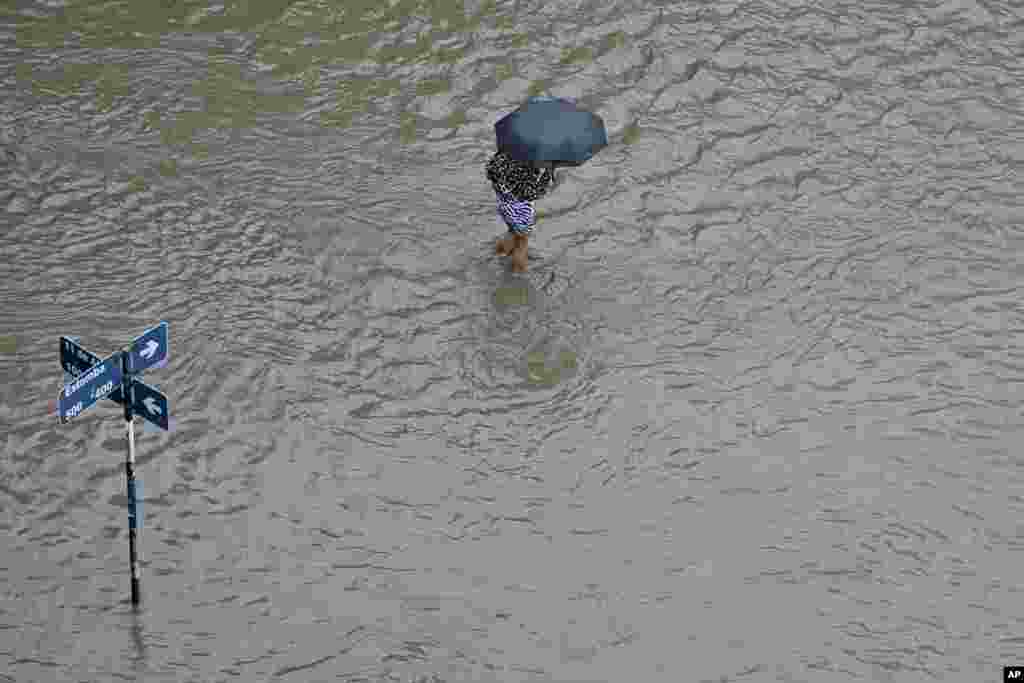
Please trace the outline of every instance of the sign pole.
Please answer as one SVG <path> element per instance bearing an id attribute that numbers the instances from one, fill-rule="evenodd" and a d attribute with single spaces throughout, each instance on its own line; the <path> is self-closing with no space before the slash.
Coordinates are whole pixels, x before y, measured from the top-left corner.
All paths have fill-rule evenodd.
<path id="1" fill-rule="evenodd" d="M 131 376 L 129 372 L 129 354 L 121 351 L 122 375 L 122 394 L 125 398 L 124 405 L 125 424 L 127 429 L 128 455 L 126 462 L 126 473 L 129 519 L 129 544 L 131 587 L 131 601 L 133 605 L 138 605 L 140 601 L 139 576 L 137 561 L 136 536 L 137 530 L 137 509 L 136 486 L 134 474 L 134 440 L 133 417 L 131 394 Z"/>

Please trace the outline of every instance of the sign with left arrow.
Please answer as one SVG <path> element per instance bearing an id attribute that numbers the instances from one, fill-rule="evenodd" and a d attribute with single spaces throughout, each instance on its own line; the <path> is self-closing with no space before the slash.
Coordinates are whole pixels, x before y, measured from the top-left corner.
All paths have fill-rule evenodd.
<path id="1" fill-rule="evenodd" d="M 166 396 L 156 389 L 133 377 L 130 388 L 132 399 L 133 412 L 166 431 L 169 429 L 168 401 Z"/>

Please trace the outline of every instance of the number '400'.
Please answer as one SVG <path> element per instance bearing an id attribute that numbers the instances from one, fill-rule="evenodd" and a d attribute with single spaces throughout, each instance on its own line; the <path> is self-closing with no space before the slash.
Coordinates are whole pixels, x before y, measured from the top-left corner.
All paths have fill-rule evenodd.
<path id="1" fill-rule="evenodd" d="M 101 398 L 111 391 L 114 387 L 114 383 L 111 381 L 109 381 L 104 384 L 98 387 L 94 390 L 93 397 L 95 399 Z"/>

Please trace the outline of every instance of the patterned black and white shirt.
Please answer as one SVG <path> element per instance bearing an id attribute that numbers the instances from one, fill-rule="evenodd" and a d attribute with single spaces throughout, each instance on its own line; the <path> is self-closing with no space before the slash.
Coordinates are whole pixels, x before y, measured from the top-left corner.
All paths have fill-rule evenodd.
<path id="1" fill-rule="evenodd" d="M 499 150 L 488 162 L 486 172 L 495 192 L 498 213 L 512 232 L 519 234 L 530 234 L 536 222 L 536 215 L 532 202 L 546 194 L 554 178 L 553 170 L 547 168 L 539 167 L 529 162 L 519 161 Z"/>

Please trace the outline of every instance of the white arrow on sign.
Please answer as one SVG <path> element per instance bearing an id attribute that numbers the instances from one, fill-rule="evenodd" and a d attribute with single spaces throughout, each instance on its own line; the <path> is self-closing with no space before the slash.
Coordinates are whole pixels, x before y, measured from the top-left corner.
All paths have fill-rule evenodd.
<path id="1" fill-rule="evenodd" d="M 147 359 L 154 355 L 154 353 L 159 349 L 159 344 L 155 340 L 149 339 L 146 346 L 142 351 L 138 352 L 140 356 Z"/>
<path id="2" fill-rule="evenodd" d="M 145 399 L 143 403 L 149 412 L 155 414 L 162 414 L 160 408 L 158 404 L 154 398 L 150 396 Z"/>

